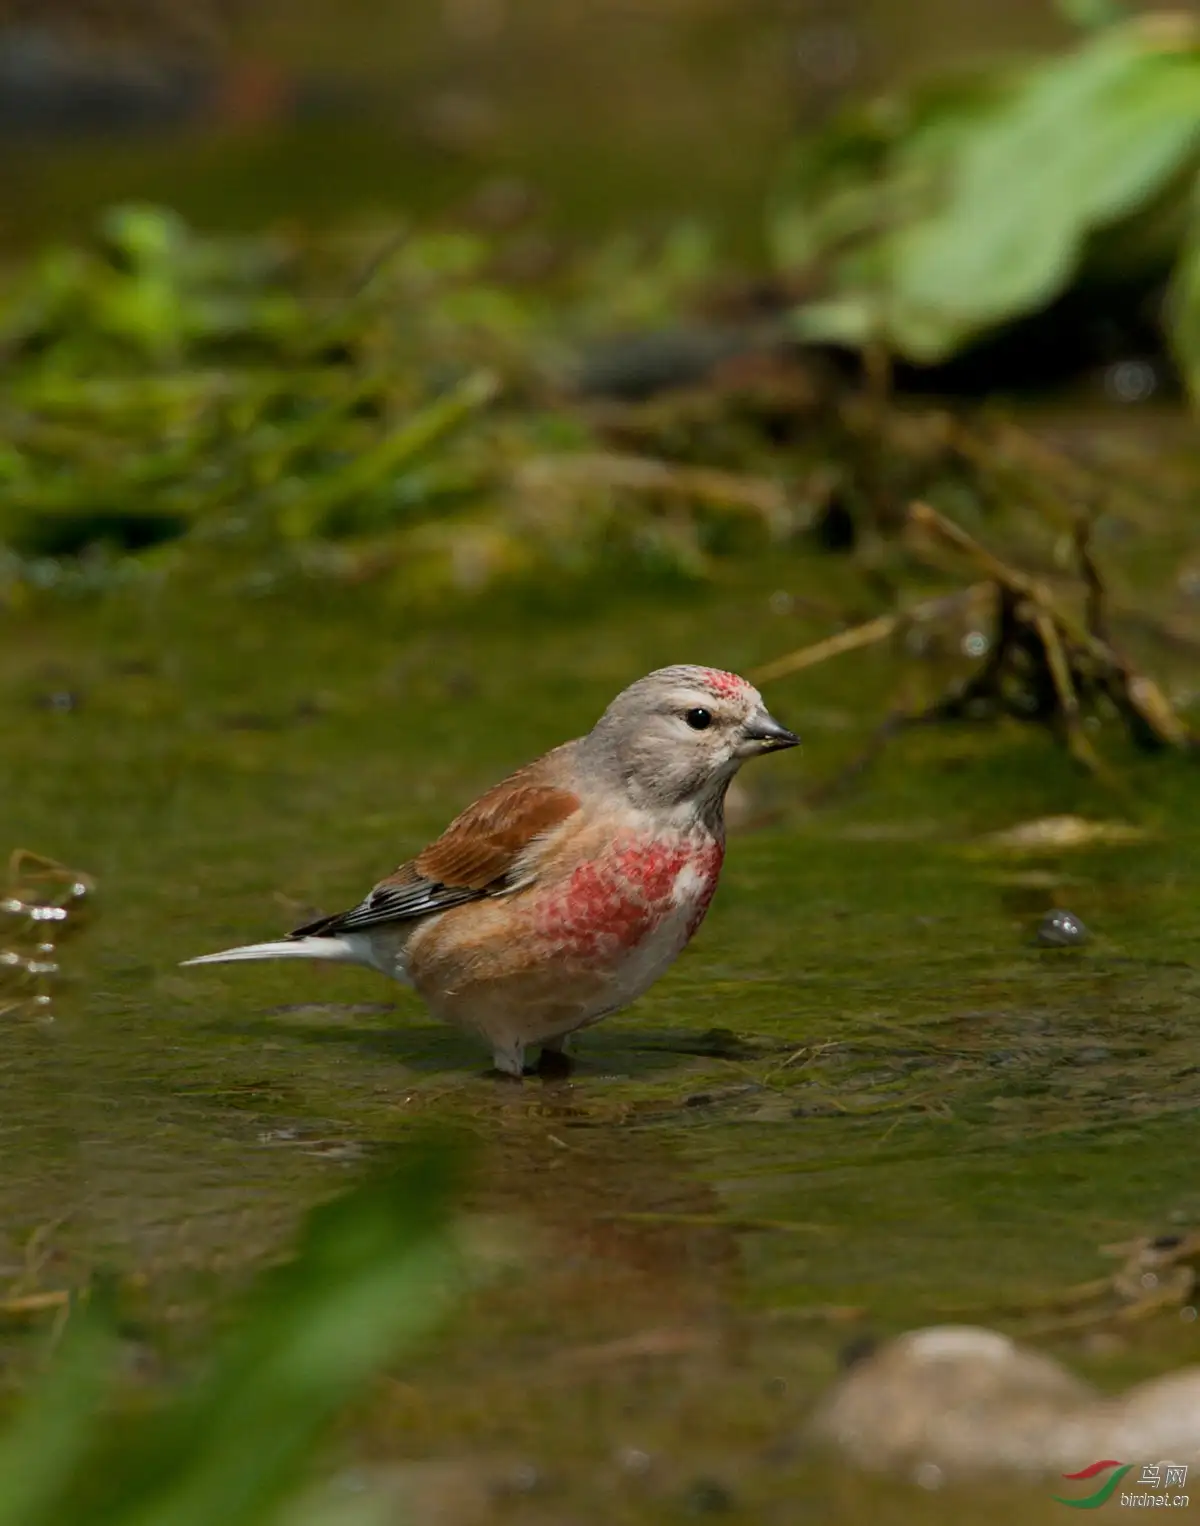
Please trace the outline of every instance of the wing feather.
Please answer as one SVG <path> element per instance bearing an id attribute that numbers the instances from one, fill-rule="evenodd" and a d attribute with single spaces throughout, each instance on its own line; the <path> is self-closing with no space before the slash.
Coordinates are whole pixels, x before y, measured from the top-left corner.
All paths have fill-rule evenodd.
<path id="1" fill-rule="evenodd" d="M 527 778 L 534 765 L 494 787 L 454 820 L 440 837 L 374 887 L 363 901 L 345 912 L 311 922 L 287 935 L 291 938 L 329 936 L 432 915 L 474 900 L 507 893 L 530 881 L 525 859 L 528 849 L 579 810 L 580 801 L 573 791 Z"/>

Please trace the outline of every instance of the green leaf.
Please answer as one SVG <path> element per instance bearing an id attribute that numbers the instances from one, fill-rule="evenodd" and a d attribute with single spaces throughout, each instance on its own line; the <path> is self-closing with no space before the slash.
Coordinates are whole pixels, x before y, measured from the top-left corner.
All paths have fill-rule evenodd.
<path id="1" fill-rule="evenodd" d="M 862 348 L 875 340 L 881 328 L 881 317 L 878 305 L 865 295 L 858 297 L 852 296 L 809 304 L 792 313 L 789 328 L 794 337 L 802 342 L 831 344 L 852 348 Z"/>
<path id="2" fill-rule="evenodd" d="M 313 1214 L 295 1261 L 263 1279 L 244 1323 L 232 1335 L 209 1378 L 169 1413 L 140 1485 L 108 1520 L 118 1526 L 256 1526 L 268 1520 L 304 1476 L 315 1443 L 329 1422 L 396 1350 L 432 1325 L 456 1294 L 460 1278 L 443 1228 L 454 1163 L 441 1148 L 419 1151 L 396 1178 L 331 1202 Z"/>
<path id="3" fill-rule="evenodd" d="M 0 1441 L 0 1526 L 63 1526 L 67 1521 L 103 1526 L 267 1526 L 308 1484 L 315 1449 L 338 1413 L 395 1354 L 437 1320 L 462 1286 L 462 1269 L 447 1231 L 448 1205 L 457 1170 L 457 1155 L 440 1144 L 413 1149 L 403 1170 L 332 1200 L 310 1216 L 296 1258 L 261 1278 L 242 1318 L 220 1346 L 210 1371 L 164 1408 L 130 1416 L 116 1433 L 104 1412 L 116 1365 L 112 1317 L 93 1308 L 72 1321 L 64 1349 Z"/>
<path id="4" fill-rule="evenodd" d="M 1049 304 L 1076 276 L 1098 235 L 1134 225 L 1143 212 L 1158 228 L 1173 226 L 1169 204 L 1200 155 L 1200 49 L 1195 30 L 1184 18 L 1158 17 L 1116 26 L 1087 37 L 1071 54 L 1014 71 L 1008 66 L 979 82 L 918 96 L 908 108 L 893 102 L 879 115 L 836 126 L 794 163 L 771 224 L 775 254 L 784 264 L 832 259 L 822 310 L 798 314 L 800 329 L 818 333 L 834 313 L 847 334 L 846 314 L 865 303 L 878 315 L 870 334 L 913 360 L 943 361 L 983 331 Z M 1121 242 L 1131 260 L 1139 243 L 1136 237 Z M 1142 240 L 1145 250 L 1158 254 L 1162 240 Z"/>
<path id="5" fill-rule="evenodd" d="M 1200 143 L 1200 55 L 1148 48 L 1140 30 L 1124 29 L 1103 35 L 1069 59 L 1036 69 L 1012 105 L 970 136 L 957 158 L 944 204 L 937 214 L 897 233 L 890 247 L 891 328 L 900 348 L 919 360 L 942 359 L 981 328 L 1044 305 L 1062 290 L 1074 272 L 1088 231 L 1130 214 L 1151 198 Z"/>
<path id="6" fill-rule="evenodd" d="M 27 1399 L 0 1440 L 0 1526 L 61 1526 L 65 1488 L 84 1468 L 95 1445 L 96 1417 L 110 1389 L 117 1343 L 107 1309 L 98 1308 L 94 1300 L 92 1307 L 72 1314 L 68 1336 L 46 1377 Z"/>
<path id="7" fill-rule="evenodd" d="M 1127 7 L 1118 0 L 1056 0 L 1056 6 L 1065 19 L 1082 30 L 1094 30 L 1116 24 L 1124 20 L 1128 14 Z"/>
<path id="8" fill-rule="evenodd" d="M 886 97 L 843 114 L 823 133 L 799 141 L 788 156 L 767 205 L 767 236 L 776 263 L 788 270 L 806 269 L 857 238 L 885 231 L 900 221 L 927 211 L 935 204 L 940 175 L 973 126 L 1006 95 L 1007 82 L 1000 70 L 990 75 L 971 75 L 932 83 L 905 99 Z"/>

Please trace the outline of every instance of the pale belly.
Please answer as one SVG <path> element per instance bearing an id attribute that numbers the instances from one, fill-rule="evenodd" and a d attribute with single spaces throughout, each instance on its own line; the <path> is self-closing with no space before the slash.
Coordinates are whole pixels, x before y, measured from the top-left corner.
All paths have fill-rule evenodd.
<path id="1" fill-rule="evenodd" d="M 702 874 L 690 865 L 679 871 L 673 890 L 673 904 L 659 922 L 648 930 L 637 943 L 617 956 L 608 970 L 608 990 L 595 1007 L 580 1018 L 580 1027 L 634 1002 L 669 969 L 694 934 L 705 914 L 715 889 L 718 869 Z"/>

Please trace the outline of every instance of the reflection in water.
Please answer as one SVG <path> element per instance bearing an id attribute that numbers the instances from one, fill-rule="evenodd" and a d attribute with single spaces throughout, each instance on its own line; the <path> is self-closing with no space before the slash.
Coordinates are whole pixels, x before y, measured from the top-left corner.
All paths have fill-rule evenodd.
<path id="1" fill-rule="evenodd" d="M 0 929 L 8 928 L 5 946 L 0 946 L 0 1016 L 32 1014 L 45 1021 L 51 1018 L 52 987 L 61 970 L 56 958 L 57 945 L 81 924 L 85 898 L 95 889 L 89 876 L 28 850 L 15 849 L 9 859 L 7 887 L 0 894 Z"/>

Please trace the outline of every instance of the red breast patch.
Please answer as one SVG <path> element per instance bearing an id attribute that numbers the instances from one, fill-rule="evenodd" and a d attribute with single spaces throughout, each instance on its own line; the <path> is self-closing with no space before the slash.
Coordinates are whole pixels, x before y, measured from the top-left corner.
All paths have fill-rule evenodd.
<path id="1" fill-rule="evenodd" d="M 598 858 L 580 865 L 571 875 L 562 893 L 546 900 L 539 909 L 539 934 L 557 942 L 568 953 L 583 957 L 612 955 L 634 948 L 683 903 L 676 895 L 677 882 L 686 869 L 693 870 L 684 897 L 691 911 L 685 935 L 688 939 L 702 920 L 715 890 L 723 856 L 722 846 L 711 841 L 702 844 L 656 839 L 641 841 L 617 840 Z"/>

